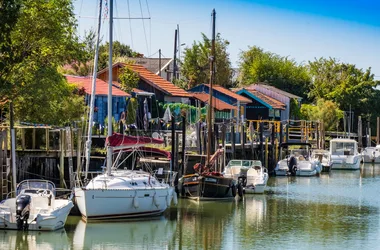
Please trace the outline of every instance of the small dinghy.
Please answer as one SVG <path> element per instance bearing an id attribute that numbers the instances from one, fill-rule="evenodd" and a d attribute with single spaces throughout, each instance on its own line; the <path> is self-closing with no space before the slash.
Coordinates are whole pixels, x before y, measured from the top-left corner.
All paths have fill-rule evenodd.
<path id="1" fill-rule="evenodd" d="M 72 200 L 56 199 L 56 189 L 54 183 L 46 180 L 25 180 L 18 184 L 16 194 L 16 198 L 9 198 L 0 202 L 0 229 L 26 230 L 45 231 L 53 231 L 64 227 L 68 215 L 73 205 Z"/>

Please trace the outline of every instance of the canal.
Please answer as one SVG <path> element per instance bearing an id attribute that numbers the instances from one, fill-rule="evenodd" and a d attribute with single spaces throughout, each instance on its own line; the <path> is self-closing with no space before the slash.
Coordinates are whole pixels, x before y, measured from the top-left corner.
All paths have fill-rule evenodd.
<path id="1" fill-rule="evenodd" d="M 165 215 L 154 219 L 134 221 L 91 223 L 86 224 L 77 217 L 70 217 L 64 230 L 53 232 L 32 232 L 0 231 L 0 249 L 192 249 L 377 249 L 380 245 L 380 194 L 380 165 L 363 165 L 360 171 L 335 171 L 316 177 L 270 177 L 268 184 L 268 192 L 264 195 L 247 195 L 242 201 L 222 202 L 203 202 L 199 203 L 187 200 L 179 200 L 178 206 L 169 210 Z"/>

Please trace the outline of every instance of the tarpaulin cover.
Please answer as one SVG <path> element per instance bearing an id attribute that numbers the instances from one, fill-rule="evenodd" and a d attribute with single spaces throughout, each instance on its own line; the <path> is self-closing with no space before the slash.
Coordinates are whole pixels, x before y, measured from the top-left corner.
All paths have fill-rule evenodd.
<path id="1" fill-rule="evenodd" d="M 132 136 L 124 135 L 117 133 L 115 133 L 111 136 L 107 137 L 106 141 L 106 145 L 108 145 L 112 147 L 123 146 L 132 146 L 138 144 L 163 144 L 165 140 L 161 139 L 155 139 L 150 137 L 138 136 Z"/>
<path id="2" fill-rule="evenodd" d="M 169 159 L 171 159 L 171 153 L 167 151 L 157 148 L 148 147 L 142 146 L 143 147 L 139 147 L 137 150 L 141 152 L 145 152 L 149 154 L 156 154 L 160 155 Z M 134 150 L 135 149 L 129 148 L 127 149 L 123 149 L 122 152 L 130 152 Z M 145 155 L 146 157 L 150 155 Z"/>

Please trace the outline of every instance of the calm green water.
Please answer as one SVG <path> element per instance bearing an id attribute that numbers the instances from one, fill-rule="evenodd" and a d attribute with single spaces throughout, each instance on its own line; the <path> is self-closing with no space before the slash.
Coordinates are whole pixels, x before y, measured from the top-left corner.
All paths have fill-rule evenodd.
<path id="1" fill-rule="evenodd" d="M 21 233 L 12 231 L 0 231 L 0 249 L 380 249 L 380 194 L 380 165 L 364 165 L 360 171 L 336 171 L 317 177 L 274 177 L 269 180 L 269 192 L 264 195 L 246 196 L 242 201 L 226 202 L 204 202 L 198 203 L 187 200 L 179 200 L 178 208 L 173 208 L 163 216 L 155 219 L 112 223 L 84 223 L 77 217 L 70 217 L 64 230 L 46 233 L 38 232 Z"/>

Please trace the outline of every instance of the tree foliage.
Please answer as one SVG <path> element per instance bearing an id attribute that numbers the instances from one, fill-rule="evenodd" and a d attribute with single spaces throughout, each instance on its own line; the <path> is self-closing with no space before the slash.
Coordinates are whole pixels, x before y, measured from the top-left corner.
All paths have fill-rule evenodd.
<path id="1" fill-rule="evenodd" d="M 112 50 L 113 58 L 113 64 L 117 58 L 124 57 L 142 57 L 143 55 L 137 52 L 132 50 L 129 45 L 124 44 L 118 41 L 114 41 L 113 44 Z M 104 44 L 102 44 L 99 48 L 98 71 L 108 67 L 109 57 L 109 44 L 108 42 Z"/>
<path id="2" fill-rule="evenodd" d="M 309 96 L 311 100 L 322 98 L 333 101 L 338 105 L 340 109 L 345 110 L 353 109 L 359 114 L 366 114 L 371 108 L 375 99 L 379 100 L 374 88 L 380 83 L 374 80 L 374 74 L 371 73 L 371 68 L 364 70 L 358 68 L 352 64 L 339 62 L 337 59 L 331 58 L 321 58 L 309 63 L 309 73 L 313 80 L 311 86 Z"/>
<path id="3" fill-rule="evenodd" d="M 126 66 L 120 70 L 119 80 L 121 87 L 122 90 L 128 93 L 131 93 L 133 89 L 138 87 L 138 84 L 140 79 L 138 73 L 135 72 Z"/>
<path id="4" fill-rule="evenodd" d="M 292 93 L 301 97 L 306 97 L 307 95 L 310 79 L 306 67 L 296 63 L 294 59 L 289 59 L 288 57 L 284 57 L 271 52 L 265 51 L 259 47 L 254 46 L 245 51 L 241 52 L 239 65 L 240 67 L 240 83 L 242 86 L 260 82 L 267 83 L 282 90 Z"/>
<path id="5" fill-rule="evenodd" d="M 211 51 L 211 40 L 206 35 L 202 33 L 202 37 L 203 41 L 197 42 L 195 40 L 192 46 L 184 50 L 184 58 L 182 63 L 181 61 L 181 72 L 188 82 L 188 88 L 192 88 L 196 85 L 203 83 L 208 83 L 210 76 L 210 70 L 209 59 Z M 227 50 L 229 42 L 221 37 L 219 32 L 216 37 L 215 44 L 215 58 L 216 62 L 215 83 L 222 86 L 227 86 L 231 84 L 232 72 L 231 64 Z"/>
<path id="6" fill-rule="evenodd" d="M 319 121 L 323 122 L 325 130 L 335 130 L 339 120 L 343 118 L 343 112 L 339 109 L 337 104 L 332 101 L 321 98 L 320 100 L 319 98 L 316 105 L 307 104 L 303 104 L 301 107 L 301 113 L 304 118 L 310 120 Z"/>
<path id="7" fill-rule="evenodd" d="M 1 53 L 1 58 L 12 58 L 5 68 L 0 68 L 1 81 L 0 96 L 4 96 L 15 103 L 15 118 L 40 123 L 60 124 L 66 120 L 74 120 L 80 118 L 75 114 L 71 114 L 77 117 L 64 117 L 70 113 L 61 109 L 69 102 L 74 105 L 76 110 L 82 110 L 83 106 L 73 100 L 72 90 L 57 70 L 59 66 L 77 59 L 81 52 L 81 45 L 78 41 L 76 34 L 76 22 L 72 2 L 68 0 L 47 1 L 43 0 L 21 0 L 18 18 L 9 31 L 10 41 L 8 45 L 9 49 Z"/>

